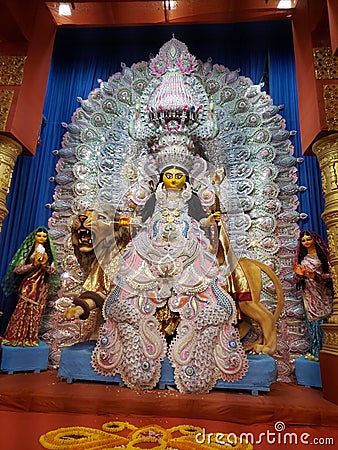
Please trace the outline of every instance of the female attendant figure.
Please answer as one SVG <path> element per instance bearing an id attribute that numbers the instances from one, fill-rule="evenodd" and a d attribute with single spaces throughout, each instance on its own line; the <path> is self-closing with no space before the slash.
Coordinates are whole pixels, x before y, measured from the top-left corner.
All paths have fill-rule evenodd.
<path id="1" fill-rule="evenodd" d="M 114 281 L 116 286 L 105 301 L 103 312 L 106 321 L 101 330 L 99 339 L 92 355 L 92 364 L 95 370 L 104 375 L 110 375 L 118 372 L 129 387 L 137 389 L 152 389 L 159 380 L 162 360 L 167 353 L 167 343 L 156 318 L 165 319 L 165 332 L 177 331 L 169 346 L 168 356 L 175 372 L 176 385 L 181 392 L 208 392 L 219 378 L 233 380 L 241 378 L 248 368 L 244 352 L 239 341 L 239 335 L 233 324 L 236 314 L 236 309 L 231 296 L 221 287 L 226 280 L 216 256 L 217 249 L 213 248 L 212 243 L 203 229 L 210 228 L 214 219 L 219 220 L 219 211 L 207 216 L 197 195 L 193 193 L 186 169 L 177 165 L 167 165 L 162 169 L 159 184 L 142 209 L 142 217 L 120 218 L 120 225 L 135 225 L 140 229 L 127 246 L 120 259 L 120 269 Z"/>
<path id="2" fill-rule="evenodd" d="M 13 346 L 38 346 L 38 333 L 47 299 L 50 283 L 50 277 L 56 274 L 56 257 L 53 245 L 46 228 L 40 227 L 31 233 L 24 241 L 19 249 L 14 256 L 9 266 L 6 274 L 2 282 L 3 290 L 6 296 L 16 293 L 18 294 L 18 302 L 5 331 L 1 344 Z"/>
<path id="3" fill-rule="evenodd" d="M 317 359 L 323 343 L 323 332 L 320 326 L 322 323 L 326 323 L 332 311 L 333 303 L 333 296 L 332 277 L 329 262 L 329 251 L 327 245 L 319 235 L 313 231 L 303 230 L 300 235 L 293 269 L 295 274 L 294 277 L 298 288 L 303 289 L 303 297 L 305 313 L 305 317 L 308 331 L 310 347 L 309 354 L 305 355 L 309 359 Z"/>

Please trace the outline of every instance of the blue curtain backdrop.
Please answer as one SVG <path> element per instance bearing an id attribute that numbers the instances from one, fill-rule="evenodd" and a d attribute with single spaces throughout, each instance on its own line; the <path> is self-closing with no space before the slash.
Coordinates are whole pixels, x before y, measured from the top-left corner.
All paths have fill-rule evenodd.
<path id="1" fill-rule="evenodd" d="M 270 95 L 276 105 L 284 104 L 282 114 L 286 121 L 287 129 L 297 131 L 297 133 L 291 140 L 295 148 L 295 157 L 302 157 L 301 140 L 299 127 L 297 87 L 296 81 L 295 66 L 292 49 L 291 35 L 287 36 L 283 35 L 284 36 L 269 49 L 269 85 Z M 305 156 L 303 162 L 297 166 L 298 170 L 298 185 L 307 187 L 307 191 L 299 194 L 300 205 L 298 211 L 308 214 L 307 218 L 299 221 L 299 225 L 301 229 L 307 229 L 315 231 L 327 240 L 326 226 L 321 217 L 323 211 L 325 206 L 322 193 L 321 174 L 317 158 L 314 156 Z"/>
<path id="2" fill-rule="evenodd" d="M 275 21 L 218 25 L 191 25 L 82 29 L 67 28 L 58 30 L 51 65 L 44 109 L 46 121 L 41 130 L 41 143 L 34 157 L 20 156 L 15 166 L 10 193 L 7 200 L 9 215 L 5 218 L 0 236 L 0 278 L 2 278 L 12 257 L 26 236 L 39 225 L 46 225 L 52 212 L 44 206 L 53 201 L 54 184 L 48 180 L 55 175 L 55 166 L 58 159 L 51 151 L 59 148 L 65 130 L 60 123 L 70 122 L 72 114 L 78 106 L 77 97 L 87 98 L 89 93 L 98 86 L 98 79 L 106 80 L 114 73 L 120 70 L 122 62 L 129 66 L 141 60 L 148 61 L 150 54 L 155 55 L 161 46 L 173 36 L 186 43 L 190 52 L 203 62 L 212 57 L 212 62 L 222 64 L 232 70 L 240 69 L 240 73 L 251 78 L 255 84 L 265 81 L 265 87 L 276 105 L 285 104 L 282 114 L 286 120 L 288 129 L 298 131 L 297 135 L 292 139 L 296 156 L 301 156 L 298 118 L 297 95 L 291 26 L 289 21 Z M 300 184 L 307 186 L 308 191 L 300 195 L 300 211 L 307 213 L 309 218 L 300 222 L 300 227 L 312 229 L 325 237 L 325 229 L 320 217 L 323 207 L 318 165 L 315 157 L 306 157 L 304 163 L 298 167 Z M 1 334 L 15 306 L 15 299 L 5 299 L 1 290 L 0 295 L 0 309 L 3 313 L 0 329 Z"/>

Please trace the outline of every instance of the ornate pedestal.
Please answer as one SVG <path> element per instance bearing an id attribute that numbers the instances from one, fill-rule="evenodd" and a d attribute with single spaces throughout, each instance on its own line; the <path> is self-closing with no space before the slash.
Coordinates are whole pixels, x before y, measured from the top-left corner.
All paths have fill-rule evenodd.
<path id="1" fill-rule="evenodd" d="M 1 363 L 0 368 L 2 371 L 6 371 L 10 374 L 17 372 L 22 372 L 33 371 L 37 373 L 48 368 L 49 349 L 50 350 L 48 345 L 42 341 L 39 341 L 39 346 L 27 347 L 5 346 L 4 344 L 1 348 Z"/>
<path id="2" fill-rule="evenodd" d="M 95 345 L 95 341 L 85 341 L 62 350 L 58 373 L 58 377 L 65 377 L 70 384 L 73 380 L 80 380 L 101 381 L 123 385 L 123 382 L 119 374 L 108 377 L 97 374 L 90 365 L 91 355 Z M 236 382 L 226 382 L 219 380 L 215 386 L 215 389 L 228 389 L 247 390 L 251 391 L 252 395 L 258 395 L 258 391 L 269 391 L 271 384 L 277 380 L 277 366 L 275 360 L 271 357 L 267 355 L 248 355 L 249 365 L 249 369 L 247 375 L 242 379 Z M 164 389 L 168 386 L 175 386 L 174 375 L 173 369 L 166 357 L 162 364 L 161 377 L 159 381 L 159 388 Z"/>

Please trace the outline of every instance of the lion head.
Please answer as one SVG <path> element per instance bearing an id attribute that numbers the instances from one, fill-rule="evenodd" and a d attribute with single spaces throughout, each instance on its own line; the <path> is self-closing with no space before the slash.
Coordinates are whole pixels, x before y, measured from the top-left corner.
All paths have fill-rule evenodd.
<path id="1" fill-rule="evenodd" d="M 97 261 L 102 265 L 106 264 L 119 252 L 124 248 L 129 239 L 129 235 L 125 227 L 117 227 L 117 221 L 110 217 L 108 213 L 102 211 L 92 210 L 85 210 L 76 216 L 73 221 L 71 229 L 71 237 L 75 255 L 83 272 L 88 275 L 94 262 Z"/>

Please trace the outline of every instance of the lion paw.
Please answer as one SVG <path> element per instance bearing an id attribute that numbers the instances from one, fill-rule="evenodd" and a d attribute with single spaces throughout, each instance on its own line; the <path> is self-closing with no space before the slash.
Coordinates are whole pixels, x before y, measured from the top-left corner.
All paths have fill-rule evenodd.
<path id="1" fill-rule="evenodd" d="M 272 346 L 262 344 L 258 344 L 253 347 L 253 353 L 260 354 L 264 354 L 273 355 L 274 351 L 275 353 L 275 348 L 270 347 Z"/>
<path id="2" fill-rule="evenodd" d="M 64 310 L 63 317 L 65 320 L 71 320 L 79 318 L 84 312 L 83 308 L 82 307 L 77 305 L 78 306 L 72 306 Z"/>

